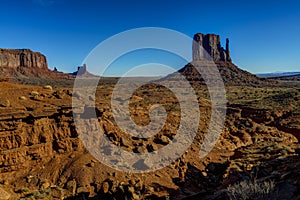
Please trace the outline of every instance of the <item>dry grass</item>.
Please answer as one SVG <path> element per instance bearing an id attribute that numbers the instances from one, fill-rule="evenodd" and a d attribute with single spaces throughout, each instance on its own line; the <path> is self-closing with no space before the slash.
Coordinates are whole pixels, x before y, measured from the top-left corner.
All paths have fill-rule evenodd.
<path id="1" fill-rule="evenodd" d="M 245 181 L 232 185 L 230 185 L 227 189 L 228 192 L 231 200 L 269 200 L 273 198 L 274 197 L 274 193 L 275 185 L 273 181 L 257 182 L 259 181 L 255 180 L 253 181 Z"/>

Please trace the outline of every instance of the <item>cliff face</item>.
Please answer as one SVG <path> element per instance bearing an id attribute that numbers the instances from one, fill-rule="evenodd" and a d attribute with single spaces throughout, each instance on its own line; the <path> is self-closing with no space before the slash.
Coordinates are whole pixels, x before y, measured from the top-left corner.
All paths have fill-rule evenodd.
<path id="1" fill-rule="evenodd" d="M 35 68 L 42 69 L 48 69 L 47 61 L 45 56 L 43 54 L 36 52 L 34 52 L 28 49 L 0 49 L 0 67 L 16 68 L 21 67 Z"/>
<path id="2" fill-rule="evenodd" d="M 226 49 L 222 48 L 220 42 L 220 37 L 219 35 L 211 34 L 206 34 L 198 33 L 194 35 L 193 52 L 193 60 L 198 60 L 209 59 L 209 55 L 215 61 L 226 61 L 231 62 L 229 47 L 229 39 L 226 39 Z M 205 50 L 207 51 L 205 53 L 204 49 Z"/>

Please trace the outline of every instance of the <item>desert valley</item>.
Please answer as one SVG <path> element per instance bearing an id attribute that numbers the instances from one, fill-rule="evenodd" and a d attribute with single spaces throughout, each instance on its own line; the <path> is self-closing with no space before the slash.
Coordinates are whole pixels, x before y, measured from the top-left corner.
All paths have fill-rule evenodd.
<path id="1" fill-rule="evenodd" d="M 196 136 L 186 152 L 169 165 L 158 170 L 145 173 L 124 172 L 111 168 L 100 162 L 87 151 L 80 138 L 75 126 L 72 99 L 81 98 L 80 94 L 73 92 L 73 84 L 76 76 L 93 77 L 85 66 L 70 74 L 48 69 L 46 56 L 27 49 L 0 49 L 0 199 L 151 199 L 200 199 L 205 200 L 220 199 L 291 199 L 296 200 L 300 198 L 300 88 L 299 75 L 284 77 L 260 78 L 236 66 L 227 45 L 225 49 L 220 44 L 220 36 L 213 34 L 198 34 L 194 36 L 195 41 L 206 50 L 216 64 L 225 85 L 227 103 L 226 120 L 221 135 L 213 149 L 203 158 L 199 158 L 199 152 L 208 128 L 211 115 L 211 105 L 210 94 L 202 77 L 195 69 L 191 62 L 178 71 L 190 82 L 196 93 L 200 111 L 200 122 Z M 113 89 L 119 78 L 104 77 L 100 80 L 94 97 L 90 97 L 95 103 L 94 107 L 81 107 L 77 114 L 77 118 L 85 118 L 85 111 L 91 109 L 95 111 L 99 124 L 105 135 L 117 147 L 129 152 L 140 153 L 155 152 L 172 142 L 179 127 L 180 109 L 176 96 L 167 88 L 159 85 L 159 81 L 144 85 L 134 92 L 129 100 L 130 114 L 134 122 L 141 125 L 146 125 L 150 122 L 149 109 L 154 103 L 163 105 L 168 114 L 165 125 L 159 133 L 149 138 L 134 137 L 124 133 L 115 122 L 110 105 Z M 166 76 L 176 84 L 177 75 L 171 74 Z M 194 60 L 199 56 L 199 52 L 193 49 Z M 124 84 L 125 88 L 134 83 L 134 79 Z M 114 155 L 114 151 L 108 149 L 107 154 Z M 125 165 L 116 161 L 115 165 Z M 125 101 L 121 98 L 116 101 Z"/>

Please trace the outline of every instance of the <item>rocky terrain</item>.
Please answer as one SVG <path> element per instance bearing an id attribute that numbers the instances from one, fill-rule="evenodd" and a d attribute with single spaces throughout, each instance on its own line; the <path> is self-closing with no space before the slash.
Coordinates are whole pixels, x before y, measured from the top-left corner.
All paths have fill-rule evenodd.
<path id="1" fill-rule="evenodd" d="M 300 199 L 300 181 L 300 96 L 299 83 L 288 85 L 284 82 L 266 81 L 240 69 L 231 62 L 228 41 L 225 49 L 219 45 L 220 38 L 211 34 L 206 36 L 197 33 L 198 44 L 205 47 L 216 63 L 226 86 L 227 110 L 224 128 L 218 141 L 212 150 L 206 157 L 199 159 L 199 152 L 208 128 L 211 111 L 211 103 L 209 92 L 200 76 L 193 69 L 192 65 L 188 65 L 179 71 L 192 83 L 197 96 L 200 112 L 199 128 L 192 144 L 183 155 L 168 166 L 158 170 L 146 173 L 123 172 L 111 168 L 100 162 L 87 151 L 79 137 L 74 121 L 72 105 L 72 98 L 81 98 L 81 94 L 73 93 L 72 83 L 63 85 L 58 79 L 50 85 L 44 81 L 33 85 L 8 82 L 7 80 L 0 82 L 0 199 L 199 199 L 242 199 L 243 195 L 250 199 Z M 134 92 L 129 101 L 131 118 L 138 124 L 146 125 L 150 122 L 149 109 L 154 104 L 162 104 L 168 113 L 165 126 L 158 134 L 148 138 L 138 138 L 125 133 L 120 129 L 113 118 L 110 104 L 116 80 L 101 80 L 94 96 L 85 97 L 94 101 L 96 105 L 81 107 L 75 105 L 77 119 L 86 119 L 88 110 L 95 110 L 99 124 L 105 135 L 113 144 L 129 152 L 142 153 L 159 151 L 175 137 L 180 121 L 180 108 L 176 96 L 168 89 L 153 83 L 142 86 Z M 203 58 L 195 50 L 194 59 Z M 132 82 L 124 83 L 123 88 L 128 88 Z M 115 152 L 108 149 L 107 155 L 114 155 Z M 174 75 L 169 75 L 170 80 L 176 80 Z M 121 98 L 114 100 L 122 102 L 126 100 Z M 116 162 L 116 166 L 125 164 Z M 2 71 L 7 68 L 1 66 Z"/>
<path id="2" fill-rule="evenodd" d="M 200 124 L 200 128 L 194 142 L 186 154 L 169 166 L 160 170 L 146 174 L 138 174 L 126 173 L 114 170 L 100 163 L 86 151 L 78 137 L 73 120 L 71 105 L 71 97 L 72 93 L 70 89 L 30 86 L 1 83 L 1 94 L 10 94 L 1 97 L 1 135 L 0 144 L 1 152 L 0 161 L 1 177 L 1 188 L 10 193 L 13 198 L 38 198 L 49 197 L 59 199 L 75 196 L 117 198 L 125 197 L 138 199 L 170 196 L 173 199 L 179 199 L 201 193 L 201 195 L 214 196 L 216 191 L 224 191 L 229 185 L 254 178 L 260 181 L 267 180 L 273 180 L 276 184 L 276 190 L 282 190 L 286 187 L 290 188 L 290 197 L 297 197 L 299 189 L 299 143 L 300 131 L 299 122 L 300 118 L 299 103 L 300 92 L 298 89 L 235 87 L 228 88 L 229 105 L 225 128 L 219 141 L 211 153 L 203 159 L 196 159 L 205 133 L 209 119 L 208 115 L 203 116 Z M 176 132 L 176 118 L 171 118 L 167 127 L 155 137 L 145 141 L 124 135 L 114 123 L 109 107 L 111 91 L 113 86 L 106 85 L 98 88 L 96 104 L 101 124 L 106 134 L 116 145 L 133 152 L 153 151 L 160 148 L 170 140 Z M 171 96 L 165 97 L 166 93 L 149 86 L 140 89 L 132 100 L 132 106 L 137 108 L 132 118 L 143 124 L 148 120 L 146 108 L 151 104 L 159 101 L 146 94 L 154 93 L 166 107 L 175 117 L 178 110 L 170 101 Z M 209 101 L 202 92 L 205 88 L 198 87 L 201 113 L 210 113 Z"/>

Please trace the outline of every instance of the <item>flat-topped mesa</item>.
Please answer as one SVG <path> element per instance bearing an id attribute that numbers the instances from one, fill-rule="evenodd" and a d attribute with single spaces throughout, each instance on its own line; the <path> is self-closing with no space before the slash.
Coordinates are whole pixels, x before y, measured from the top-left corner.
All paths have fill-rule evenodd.
<path id="1" fill-rule="evenodd" d="M 38 52 L 34 52 L 28 49 L 4 49 L 0 48 L 0 67 L 17 68 L 21 67 L 34 68 L 43 69 L 48 70 L 48 66 L 46 58 L 44 55 Z"/>
<path id="2" fill-rule="evenodd" d="M 229 40 L 227 37 L 226 42 L 226 49 L 222 48 L 220 42 L 220 36 L 215 34 L 206 34 L 198 33 L 194 35 L 193 49 L 193 59 L 194 61 L 199 60 L 208 60 L 212 59 L 215 61 L 226 61 L 231 62 L 229 47 Z"/>

